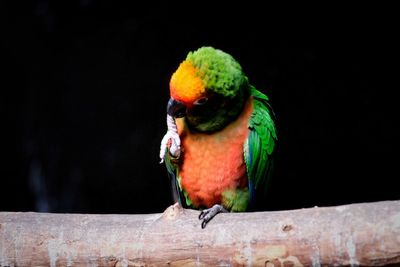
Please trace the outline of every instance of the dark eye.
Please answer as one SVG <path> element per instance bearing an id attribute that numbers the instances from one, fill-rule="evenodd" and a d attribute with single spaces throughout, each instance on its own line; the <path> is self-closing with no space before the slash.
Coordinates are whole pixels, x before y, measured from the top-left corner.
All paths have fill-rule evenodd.
<path id="1" fill-rule="evenodd" d="M 194 102 L 194 105 L 204 105 L 206 102 L 207 104 L 208 98 L 206 97 L 202 97 L 198 99 Z"/>

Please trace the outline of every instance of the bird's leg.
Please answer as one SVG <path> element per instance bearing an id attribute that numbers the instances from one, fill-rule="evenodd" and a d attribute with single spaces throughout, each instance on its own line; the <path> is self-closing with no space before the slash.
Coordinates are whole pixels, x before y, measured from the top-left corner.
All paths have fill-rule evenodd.
<path id="1" fill-rule="evenodd" d="M 172 116 L 168 115 L 167 116 L 167 124 L 168 130 L 166 134 L 164 136 L 161 143 L 160 150 L 160 156 L 161 162 L 159 162 L 163 164 L 166 150 L 168 146 L 170 154 L 174 157 L 177 158 L 179 157 L 181 152 L 181 148 L 180 146 L 181 142 L 176 125 L 175 120 Z"/>
<path id="2" fill-rule="evenodd" d="M 202 210 L 199 216 L 199 220 L 202 220 L 201 227 L 204 229 L 209 221 L 213 218 L 219 213 L 224 212 L 228 212 L 224 207 L 218 204 L 215 204 L 214 206 L 208 209 L 206 209 Z"/>

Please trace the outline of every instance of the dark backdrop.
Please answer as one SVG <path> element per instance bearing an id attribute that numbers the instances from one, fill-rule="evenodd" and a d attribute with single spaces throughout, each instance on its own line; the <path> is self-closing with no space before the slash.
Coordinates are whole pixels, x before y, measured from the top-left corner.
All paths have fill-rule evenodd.
<path id="1" fill-rule="evenodd" d="M 133 3 L 104 2 L 92 0 L 80 1 L 60 1 L 40 0 L 22 4 L 15 1 L 1 2 L 1 62 L 2 66 L 1 93 L 2 132 L 1 149 L 3 156 L 0 181 L 0 211 L 84 212 L 89 213 L 140 213 L 161 212 L 172 202 L 165 167 L 158 163 L 159 144 L 166 129 L 165 116 L 169 78 L 188 52 L 204 45 L 211 45 L 232 54 L 241 64 L 252 84 L 269 96 L 277 117 L 279 144 L 274 178 L 265 209 L 274 210 L 400 199 L 400 191 L 396 186 L 398 151 L 394 144 L 398 137 L 397 128 L 396 99 L 392 94 L 397 84 L 385 84 L 389 77 L 394 33 L 390 28 L 390 16 L 377 17 L 378 10 L 327 13 L 330 9 L 316 9 L 310 13 L 294 12 L 288 15 L 285 8 L 277 15 L 275 8 L 238 4 L 231 10 L 211 6 L 185 7 L 182 12 L 167 4 L 145 3 L 143 7 Z"/>

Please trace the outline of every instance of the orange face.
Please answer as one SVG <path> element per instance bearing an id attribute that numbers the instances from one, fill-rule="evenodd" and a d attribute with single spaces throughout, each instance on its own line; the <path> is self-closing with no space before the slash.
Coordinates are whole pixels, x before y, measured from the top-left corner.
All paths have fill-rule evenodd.
<path id="1" fill-rule="evenodd" d="M 188 107 L 192 106 L 194 102 L 205 94 L 205 88 L 204 83 L 199 76 L 199 70 L 193 66 L 188 60 L 182 62 L 176 71 L 172 76 L 170 82 L 170 91 L 171 97 L 183 103 Z"/>

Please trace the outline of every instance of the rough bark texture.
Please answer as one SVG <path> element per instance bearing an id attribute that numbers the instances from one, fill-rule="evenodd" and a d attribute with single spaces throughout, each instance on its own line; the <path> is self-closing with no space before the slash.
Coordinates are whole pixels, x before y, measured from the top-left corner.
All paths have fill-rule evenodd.
<path id="1" fill-rule="evenodd" d="M 356 204 L 335 207 L 315 208 L 288 211 L 270 212 L 218 214 L 205 228 L 201 230 L 198 211 L 182 209 L 176 205 L 170 207 L 163 214 L 129 215 L 48 214 L 44 213 L 18 213 L 4 212 L 0 213 L 0 266 L 146 266 L 150 265 L 165 266 L 238 266 L 246 265 L 257 266 L 343 266 L 351 265 L 377 266 L 400 263 L 400 201 L 385 201 L 381 202 Z"/>

